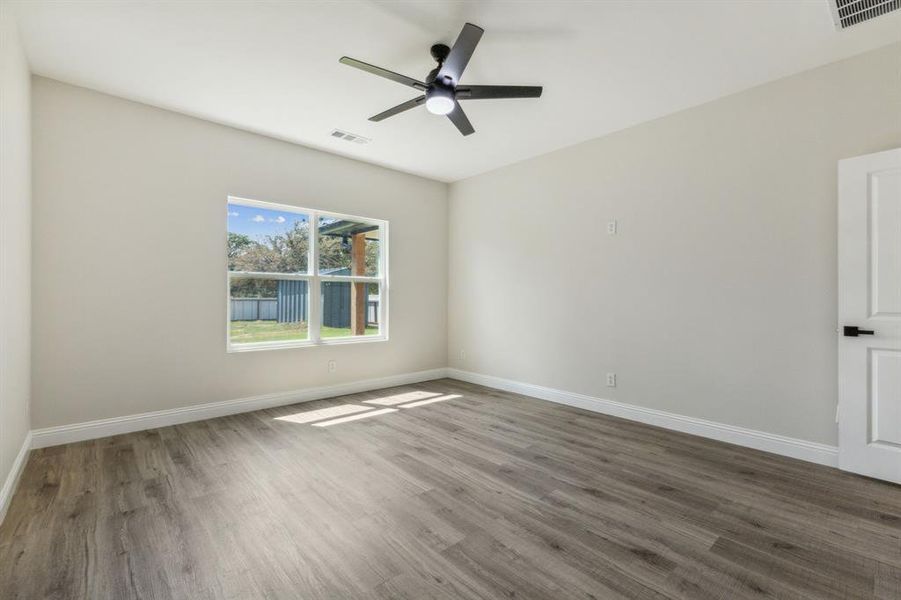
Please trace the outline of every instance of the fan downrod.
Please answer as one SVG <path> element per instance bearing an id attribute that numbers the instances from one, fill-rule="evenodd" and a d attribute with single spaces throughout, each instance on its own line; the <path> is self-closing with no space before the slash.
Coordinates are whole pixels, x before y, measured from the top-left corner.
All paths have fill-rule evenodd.
<path id="1" fill-rule="evenodd" d="M 431 47 L 430 51 L 431 55 L 438 63 L 436 67 L 430 71 L 425 80 L 427 84 L 432 85 L 435 81 L 438 74 L 442 67 L 445 60 L 449 54 L 450 48 L 443 44 L 436 44 Z"/>

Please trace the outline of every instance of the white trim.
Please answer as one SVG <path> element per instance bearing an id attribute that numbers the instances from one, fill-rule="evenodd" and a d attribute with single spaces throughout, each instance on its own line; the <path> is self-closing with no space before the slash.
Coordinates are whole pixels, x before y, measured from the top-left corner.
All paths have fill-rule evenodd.
<path id="1" fill-rule="evenodd" d="M 26 435 L 21 447 L 12 465 L 9 473 L 0 490 L 0 524 L 2 524 L 15 491 L 20 477 L 25 467 L 30 450 L 32 447 L 32 432 L 29 431 Z"/>
<path id="2" fill-rule="evenodd" d="M 379 271 L 381 281 L 379 285 L 378 319 L 379 329 L 379 336 L 384 337 L 386 341 L 389 337 L 389 317 L 388 304 L 390 295 L 389 290 L 389 253 L 390 249 L 389 238 L 389 221 L 383 219 L 380 226 Z"/>
<path id="3" fill-rule="evenodd" d="M 289 341 L 260 342 L 241 344 L 231 344 L 227 350 L 228 353 L 254 352 L 281 349 L 300 348 L 318 346 L 323 346 L 388 341 L 387 337 L 375 334 L 362 336 L 347 336 L 323 338 L 317 343 L 310 339 Z"/>
<path id="4" fill-rule="evenodd" d="M 376 283 L 380 284 L 382 280 L 378 277 L 364 276 L 334 275 L 320 275 L 319 278 L 324 282 L 344 282 L 367 283 Z"/>
<path id="5" fill-rule="evenodd" d="M 35 449 L 224 416 L 268 408 L 438 379 L 446 377 L 656 426 L 837 468 L 838 460 L 837 447 L 633 405 L 452 368 L 439 368 L 336 385 L 262 395 L 245 398 L 35 430 L 30 433 L 27 441 Z M 5 509 L 7 489 L 13 486 L 12 473 L 20 472 L 24 464 L 28 446 L 24 445 L 0 496 L 0 509 Z"/>
<path id="6" fill-rule="evenodd" d="M 309 339 L 314 345 L 321 343 L 321 320 L 319 316 L 322 310 L 321 301 L 321 279 L 317 277 L 312 279 L 308 285 L 309 294 L 307 304 L 307 317 Z M 318 274 L 319 270 L 319 218 L 312 218 L 310 222 L 310 234 L 308 268 L 310 272 Z"/>
<path id="7" fill-rule="evenodd" d="M 32 448 L 40 448 L 106 437 L 126 433 L 225 416 L 268 408 L 421 382 L 445 377 L 446 369 L 435 369 L 327 386 L 316 387 L 185 407 L 34 430 L 32 432 Z"/>
<path id="8" fill-rule="evenodd" d="M 237 271 L 229 271 L 229 277 L 235 279 L 248 279 L 281 280 L 295 280 L 308 281 L 312 279 L 314 275 L 299 273 L 285 273 L 263 272 Z"/>
<path id="9" fill-rule="evenodd" d="M 369 334 L 371 335 L 355 336 L 346 336 L 322 338 L 321 337 L 319 345 L 323 346 L 372 342 L 381 342 L 388 341 L 388 337 L 377 334 Z"/>
<path id="10" fill-rule="evenodd" d="M 312 209 L 290 204 L 267 200 L 262 200 L 232 195 L 228 195 L 228 202 L 240 205 L 262 209 L 279 210 L 286 212 L 291 212 L 304 215 L 312 218 L 313 211 L 319 216 L 325 216 L 331 218 L 350 220 L 378 225 L 385 221 L 381 219 L 367 216 L 353 215 L 320 209 Z"/>
<path id="11" fill-rule="evenodd" d="M 733 444 L 832 467 L 838 467 L 838 447 L 716 422 L 560 390 L 457 369 L 448 368 L 447 377 L 579 408 Z"/>
<path id="12" fill-rule="evenodd" d="M 307 339 L 265 342 L 260 342 L 241 344 L 228 344 L 227 353 L 234 353 L 251 352 L 272 350 L 294 348 L 310 347 L 318 345 L 309 338 Z"/>
<path id="13" fill-rule="evenodd" d="M 244 206 L 254 208 L 273 210 L 279 210 L 285 212 L 290 212 L 310 217 L 308 209 L 294 205 L 270 201 L 265 201 L 235 196 L 228 195 L 228 204 L 234 203 L 240 206 Z"/>

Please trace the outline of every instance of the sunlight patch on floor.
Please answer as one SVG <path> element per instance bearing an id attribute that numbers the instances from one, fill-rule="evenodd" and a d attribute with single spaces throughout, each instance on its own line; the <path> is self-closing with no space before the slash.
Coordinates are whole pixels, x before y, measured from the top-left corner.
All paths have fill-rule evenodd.
<path id="1" fill-rule="evenodd" d="M 451 395 L 447 395 L 434 398 L 426 399 L 413 402 L 400 406 L 400 408 L 411 408 L 444 401 L 462 397 L 459 395 Z"/>
<path id="2" fill-rule="evenodd" d="M 397 412 L 399 408 L 408 409 L 464 397 L 459 394 L 445 394 L 420 390 L 415 390 L 362 401 L 364 404 L 344 404 L 317 409 L 299 412 L 274 418 L 274 420 L 311 425 L 317 427 L 325 427 L 360 420 L 373 416 L 377 416 Z"/>
<path id="3" fill-rule="evenodd" d="M 397 409 L 391 408 L 386 408 L 369 411 L 364 413 L 328 420 L 312 424 L 316 427 L 326 427 L 334 425 L 358 420 L 374 416 L 397 412 Z"/>
<path id="4" fill-rule="evenodd" d="M 372 407 L 359 405 L 346 404 L 292 414 L 280 417 L 276 417 L 276 420 L 286 421 L 296 423 L 309 423 L 320 420 L 334 418 L 356 413 L 372 410 Z"/>
<path id="5" fill-rule="evenodd" d="M 402 393 L 364 401 L 365 404 L 371 404 L 383 406 L 392 406 L 439 396 L 442 394 L 438 393 L 421 391 L 414 391 L 412 392 Z"/>

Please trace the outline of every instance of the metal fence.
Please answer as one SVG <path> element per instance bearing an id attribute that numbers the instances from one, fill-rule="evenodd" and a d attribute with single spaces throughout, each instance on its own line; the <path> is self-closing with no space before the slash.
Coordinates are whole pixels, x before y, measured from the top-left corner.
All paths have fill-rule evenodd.
<path id="1" fill-rule="evenodd" d="M 238 321 L 277 320 L 278 300 L 274 298 L 231 298 L 231 321 Z"/>
<path id="2" fill-rule="evenodd" d="M 306 321 L 308 313 L 308 296 L 305 281 L 282 281 L 276 298 L 257 297 L 253 298 L 231 298 L 231 321 L 276 321 L 284 323 Z M 328 327 L 345 328 L 350 327 L 350 283 L 342 282 L 324 282 L 322 286 L 322 305 L 323 325 Z M 379 299 L 378 295 L 369 295 L 367 302 L 366 315 L 367 325 L 378 325 Z"/>

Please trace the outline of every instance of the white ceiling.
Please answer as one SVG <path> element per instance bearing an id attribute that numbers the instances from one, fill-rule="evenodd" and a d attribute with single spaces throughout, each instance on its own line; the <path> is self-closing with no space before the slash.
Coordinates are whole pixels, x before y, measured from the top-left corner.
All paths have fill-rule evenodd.
<path id="1" fill-rule="evenodd" d="M 438 180 L 453 181 L 643 122 L 778 78 L 901 40 L 901 11 L 838 33 L 834 30 L 826 0 L 619 1 L 589 2 L 396 2 L 56 1 L 13 2 L 32 69 L 37 74 Z M 417 95 L 416 91 L 337 63 L 343 54 L 421 79 L 434 65 L 427 50 L 435 41 L 451 44 L 466 20 L 486 30 L 462 83 L 545 85 L 544 96 L 537 100 L 489 100 L 464 103 L 477 134 L 463 138 L 447 120 L 420 108 L 376 124 L 366 118 Z M 329 137 L 333 127 L 373 138 L 366 146 Z"/>

